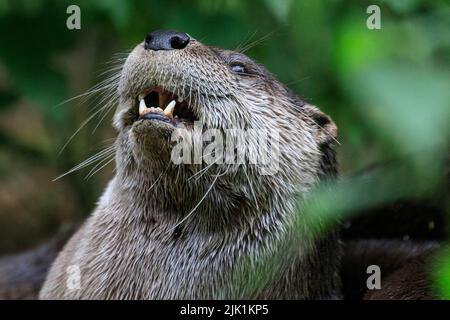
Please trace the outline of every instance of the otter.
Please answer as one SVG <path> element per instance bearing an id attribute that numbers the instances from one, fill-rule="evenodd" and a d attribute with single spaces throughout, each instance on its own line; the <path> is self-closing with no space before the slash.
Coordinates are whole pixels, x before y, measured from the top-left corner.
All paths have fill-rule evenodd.
<path id="1" fill-rule="evenodd" d="M 335 299 L 341 298 L 340 268 L 341 246 L 337 231 L 310 227 L 307 219 L 302 217 L 298 202 L 303 203 L 318 183 L 336 175 L 335 144 L 338 129 L 331 118 L 293 93 L 265 68 L 242 53 L 208 46 L 183 32 L 160 30 L 150 33 L 128 56 L 122 68 L 117 90 L 119 98 L 113 124 L 117 131 L 115 165 L 115 174 L 100 198 L 94 211 L 65 246 L 52 265 L 40 293 L 40 299 Z M 183 129 L 192 141 L 202 144 L 195 132 L 196 123 L 201 123 L 202 132 L 212 129 L 221 132 L 231 129 L 250 132 L 243 163 L 174 163 L 171 158 L 175 142 L 172 138 L 175 131 Z M 250 290 L 237 281 L 242 270 L 249 274 L 258 273 L 258 261 L 275 250 L 284 239 L 295 239 L 295 248 L 284 256 L 276 274 L 262 285 Z M 260 132 L 278 132 L 277 157 L 277 171 L 268 174 L 260 171 L 260 164 L 248 161 L 257 158 L 270 147 L 258 142 Z M 73 269 L 77 271 L 79 286 L 70 286 Z M 298 217 L 296 237 L 288 226 Z"/>

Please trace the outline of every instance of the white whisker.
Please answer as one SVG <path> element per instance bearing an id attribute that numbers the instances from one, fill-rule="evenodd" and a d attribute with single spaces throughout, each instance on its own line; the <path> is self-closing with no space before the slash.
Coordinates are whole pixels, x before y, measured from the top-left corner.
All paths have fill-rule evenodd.
<path id="1" fill-rule="evenodd" d="M 170 230 L 172 231 L 180 225 L 190 217 L 196 210 L 204 200 L 207 196 L 214 186 L 219 177 L 219 174 L 217 174 L 214 179 L 210 186 L 203 196 L 200 200 L 188 214 Z"/>
<path id="2" fill-rule="evenodd" d="M 105 158 L 107 158 L 115 153 L 115 144 L 112 145 L 107 147 L 87 159 L 83 161 L 66 172 L 57 177 L 52 181 L 56 181 L 60 179 L 69 174 L 82 169 L 98 161 L 102 161 Z"/>

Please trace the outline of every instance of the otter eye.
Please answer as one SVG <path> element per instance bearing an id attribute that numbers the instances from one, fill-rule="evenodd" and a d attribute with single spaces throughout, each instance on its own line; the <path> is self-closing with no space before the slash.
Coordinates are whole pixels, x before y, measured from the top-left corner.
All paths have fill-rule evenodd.
<path id="1" fill-rule="evenodd" d="M 236 73 L 247 73 L 247 71 L 244 65 L 240 63 L 236 63 L 236 62 L 230 65 L 232 71 Z"/>

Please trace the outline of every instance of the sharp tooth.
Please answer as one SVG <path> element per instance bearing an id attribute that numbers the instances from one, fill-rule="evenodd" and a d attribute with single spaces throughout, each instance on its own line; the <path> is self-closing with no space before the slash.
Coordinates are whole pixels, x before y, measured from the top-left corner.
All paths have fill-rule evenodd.
<path id="1" fill-rule="evenodd" d="M 139 105 L 139 114 L 142 115 L 147 109 L 147 105 L 146 107 L 145 100 L 143 99 L 141 99 Z"/>
<path id="2" fill-rule="evenodd" d="M 163 112 L 164 114 L 165 115 L 169 117 L 173 117 L 173 113 L 176 103 L 175 99 L 174 101 L 173 99 L 167 106 Z"/>

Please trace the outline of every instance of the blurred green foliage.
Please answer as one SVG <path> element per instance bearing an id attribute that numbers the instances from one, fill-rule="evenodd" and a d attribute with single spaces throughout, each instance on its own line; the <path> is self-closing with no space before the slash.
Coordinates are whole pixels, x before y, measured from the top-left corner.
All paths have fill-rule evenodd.
<path id="1" fill-rule="evenodd" d="M 60 148 L 87 117 L 96 102 L 80 103 L 75 100 L 57 108 L 58 103 L 82 92 L 103 79 L 97 75 L 116 52 L 126 52 L 143 39 L 148 32 L 155 29 L 176 29 L 184 31 L 207 44 L 233 49 L 254 43 L 245 53 L 264 64 L 285 83 L 309 102 L 317 105 L 334 119 L 340 130 L 339 162 L 344 179 L 329 188 L 319 189 L 308 212 L 314 217 L 324 217 L 344 212 L 348 213 L 394 199 L 425 193 L 448 196 L 448 183 L 443 180 L 450 142 L 450 6 L 447 0 L 370 1 L 316 0 L 213 1 L 205 0 L 164 1 L 148 0 L 124 1 L 116 0 L 76 1 L 24 0 L 0 0 L 0 114 L 0 178 L 6 189 L 17 177 L 17 172 L 30 179 L 51 179 L 83 160 L 107 139 L 115 137 L 108 122 L 104 121 L 99 130 L 92 134 L 96 121 L 89 123 L 59 156 Z M 83 174 L 72 174 L 41 193 L 31 207 L 9 206 L 0 217 L 3 222 L 1 242 L 8 237 L 23 247 L 52 232 L 61 222 L 89 213 L 111 172 L 107 170 L 104 176 L 98 175 L 86 184 Z M 29 223 L 27 215 L 21 222 L 29 237 L 23 236 L 23 232 L 3 231 L 8 229 L 7 217 L 26 209 L 44 212 Z M 75 3 L 81 7 L 81 30 L 67 30 L 66 25 L 66 7 Z M 366 7 L 377 3 L 381 9 L 381 30 L 369 30 L 366 26 Z M 393 161 L 400 165 L 377 171 L 363 179 L 345 178 L 349 174 L 373 165 Z M 448 298 L 450 273 L 447 262 L 437 278 Z M 14 204 L 14 195 L 0 190 L 1 200 Z M 46 170 L 43 177 L 31 174 L 42 168 Z M 53 216 L 48 212 L 59 212 L 65 219 Z M 11 250 L 11 245 L 0 246 L 0 250 Z"/>
<path id="2" fill-rule="evenodd" d="M 437 291 L 440 297 L 447 300 L 450 300 L 450 249 L 447 247 L 442 250 L 437 258 L 434 267 L 433 265 L 434 273 L 434 279 L 436 286 Z"/>

